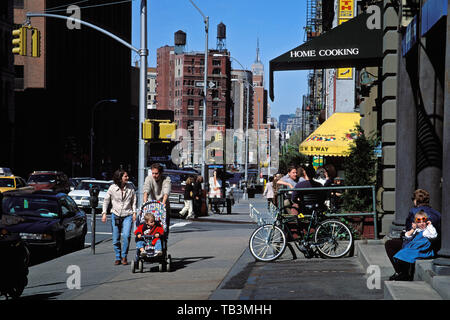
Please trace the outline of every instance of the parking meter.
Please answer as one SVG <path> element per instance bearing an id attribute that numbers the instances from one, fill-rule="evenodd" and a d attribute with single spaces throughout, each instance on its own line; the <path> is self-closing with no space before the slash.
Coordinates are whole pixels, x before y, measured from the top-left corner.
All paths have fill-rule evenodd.
<path id="1" fill-rule="evenodd" d="M 94 255 L 95 253 L 95 236 L 96 222 L 95 211 L 98 205 L 98 196 L 100 191 L 98 186 L 94 185 L 94 186 L 91 185 L 89 190 L 90 196 L 90 203 L 92 215 L 91 228 L 91 233 L 92 237 L 91 242 L 91 251 Z"/>
<path id="2" fill-rule="evenodd" d="M 91 208 L 95 209 L 98 205 L 98 199 L 99 191 L 100 193 L 99 187 L 94 185 L 95 186 L 91 186 L 89 190 L 90 196 L 90 204 Z"/>

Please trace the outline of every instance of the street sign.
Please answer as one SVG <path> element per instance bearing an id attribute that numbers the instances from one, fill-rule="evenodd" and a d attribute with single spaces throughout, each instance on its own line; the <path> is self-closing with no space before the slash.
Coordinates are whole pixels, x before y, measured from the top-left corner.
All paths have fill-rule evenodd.
<path id="1" fill-rule="evenodd" d="M 208 88 L 213 88 L 217 86 L 217 82 L 215 81 L 209 81 L 208 86 Z M 195 87 L 204 87 L 204 82 L 202 81 L 195 81 Z"/>

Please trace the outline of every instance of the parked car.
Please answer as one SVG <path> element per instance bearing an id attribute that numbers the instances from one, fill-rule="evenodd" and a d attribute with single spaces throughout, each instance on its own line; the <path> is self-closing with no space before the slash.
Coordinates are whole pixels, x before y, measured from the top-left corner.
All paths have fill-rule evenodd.
<path id="1" fill-rule="evenodd" d="M 82 180 L 73 191 L 69 192 L 69 196 L 74 200 L 78 207 L 84 210 L 91 210 L 90 203 L 90 195 L 89 191 L 92 186 L 97 186 L 100 191 L 98 197 L 99 201 L 98 202 L 97 209 L 101 209 L 103 205 L 103 202 L 107 192 L 113 181 L 109 180 L 108 181 L 104 180 Z"/>
<path id="2" fill-rule="evenodd" d="M 0 192 L 3 192 L 21 188 L 26 187 L 27 185 L 26 181 L 22 178 L 18 176 L 0 176 Z"/>
<path id="3" fill-rule="evenodd" d="M 13 174 L 12 170 L 9 168 L 4 167 L 0 167 L 0 176 L 12 176 Z"/>
<path id="4" fill-rule="evenodd" d="M 178 216 L 178 211 L 184 207 L 184 194 L 185 180 L 190 176 L 196 177 L 200 174 L 195 170 L 190 169 L 184 170 L 164 169 L 163 175 L 170 177 L 171 181 L 171 192 L 169 196 L 170 207 L 172 212 L 174 216 Z M 202 212 L 202 214 L 206 214 L 206 212 Z M 207 206 L 201 206 L 205 208 Z"/>
<path id="5" fill-rule="evenodd" d="M 91 177 L 71 177 L 73 178 L 69 178 L 70 188 L 71 191 L 73 191 L 78 185 L 82 180 L 96 180 L 95 178 Z"/>
<path id="6" fill-rule="evenodd" d="M 103 202 L 109 187 L 113 184 L 113 180 L 97 180 L 82 180 L 73 191 L 69 192 L 69 196 L 74 200 L 78 207 L 84 210 L 91 210 L 90 203 L 90 195 L 89 191 L 92 186 L 97 186 L 99 189 L 98 202 L 97 209 L 101 210 L 103 206 Z M 135 190 L 137 189 L 132 182 L 128 182 L 128 185 Z"/>
<path id="7" fill-rule="evenodd" d="M 69 193 L 70 191 L 70 184 L 67 175 L 62 172 L 56 171 L 34 171 L 29 177 L 28 182 L 27 180 L 28 185 L 32 186 L 36 190 L 40 190 L 44 189 L 51 190 L 56 192 L 60 192 Z"/>
<path id="8" fill-rule="evenodd" d="M 68 244 L 72 243 L 78 248 L 84 248 L 85 238 L 87 231 L 87 221 L 85 213 L 77 207 L 75 203 L 68 195 L 51 191 L 35 190 L 11 191 L 3 193 L 2 207 L 4 215 L 18 216 L 24 220 L 20 223 L 15 225 L 7 226 L 7 231 L 12 232 L 19 233 L 22 239 L 26 241 L 31 247 L 44 247 L 52 250 L 57 255 L 61 255 Z"/>

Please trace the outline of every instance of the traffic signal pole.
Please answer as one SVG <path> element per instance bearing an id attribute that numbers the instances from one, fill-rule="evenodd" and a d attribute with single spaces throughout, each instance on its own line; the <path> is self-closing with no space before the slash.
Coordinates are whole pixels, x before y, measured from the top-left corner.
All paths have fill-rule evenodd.
<path id="1" fill-rule="evenodd" d="M 138 173 L 138 204 L 142 202 L 143 196 L 142 190 L 145 177 L 145 146 L 144 141 L 142 138 L 142 124 L 145 120 L 146 100 L 147 63 L 148 50 L 147 45 L 147 0 L 141 0 L 140 11 L 141 29 L 141 49 L 137 49 L 129 43 L 113 34 L 99 27 L 87 22 L 68 16 L 43 13 L 32 13 L 30 12 L 26 14 L 27 19 L 34 17 L 46 17 L 67 20 L 83 25 L 96 30 L 112 38 L 140 55 L 140 73 L 139 96 L 139 136 Z"/>

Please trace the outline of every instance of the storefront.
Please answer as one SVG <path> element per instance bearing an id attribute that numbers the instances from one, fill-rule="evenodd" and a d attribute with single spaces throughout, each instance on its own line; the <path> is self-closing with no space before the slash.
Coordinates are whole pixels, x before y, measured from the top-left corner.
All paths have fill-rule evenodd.
<path id="1" fill-rule="evenodd" d="M 325 69 L 349 67 L 360 68 L 372 66 L 381 66 L 383 56 L 382 47 L 382 24 L 380 11 L 376 10 L 370 13 L 363 13 L 352 19 L 309 41 L 275 58 L 270 61 L 270 78 L 269 91 L 271 100 L 274 101 L 274 92 L 273 88 L 275 71 L 318 69 Z"/>

